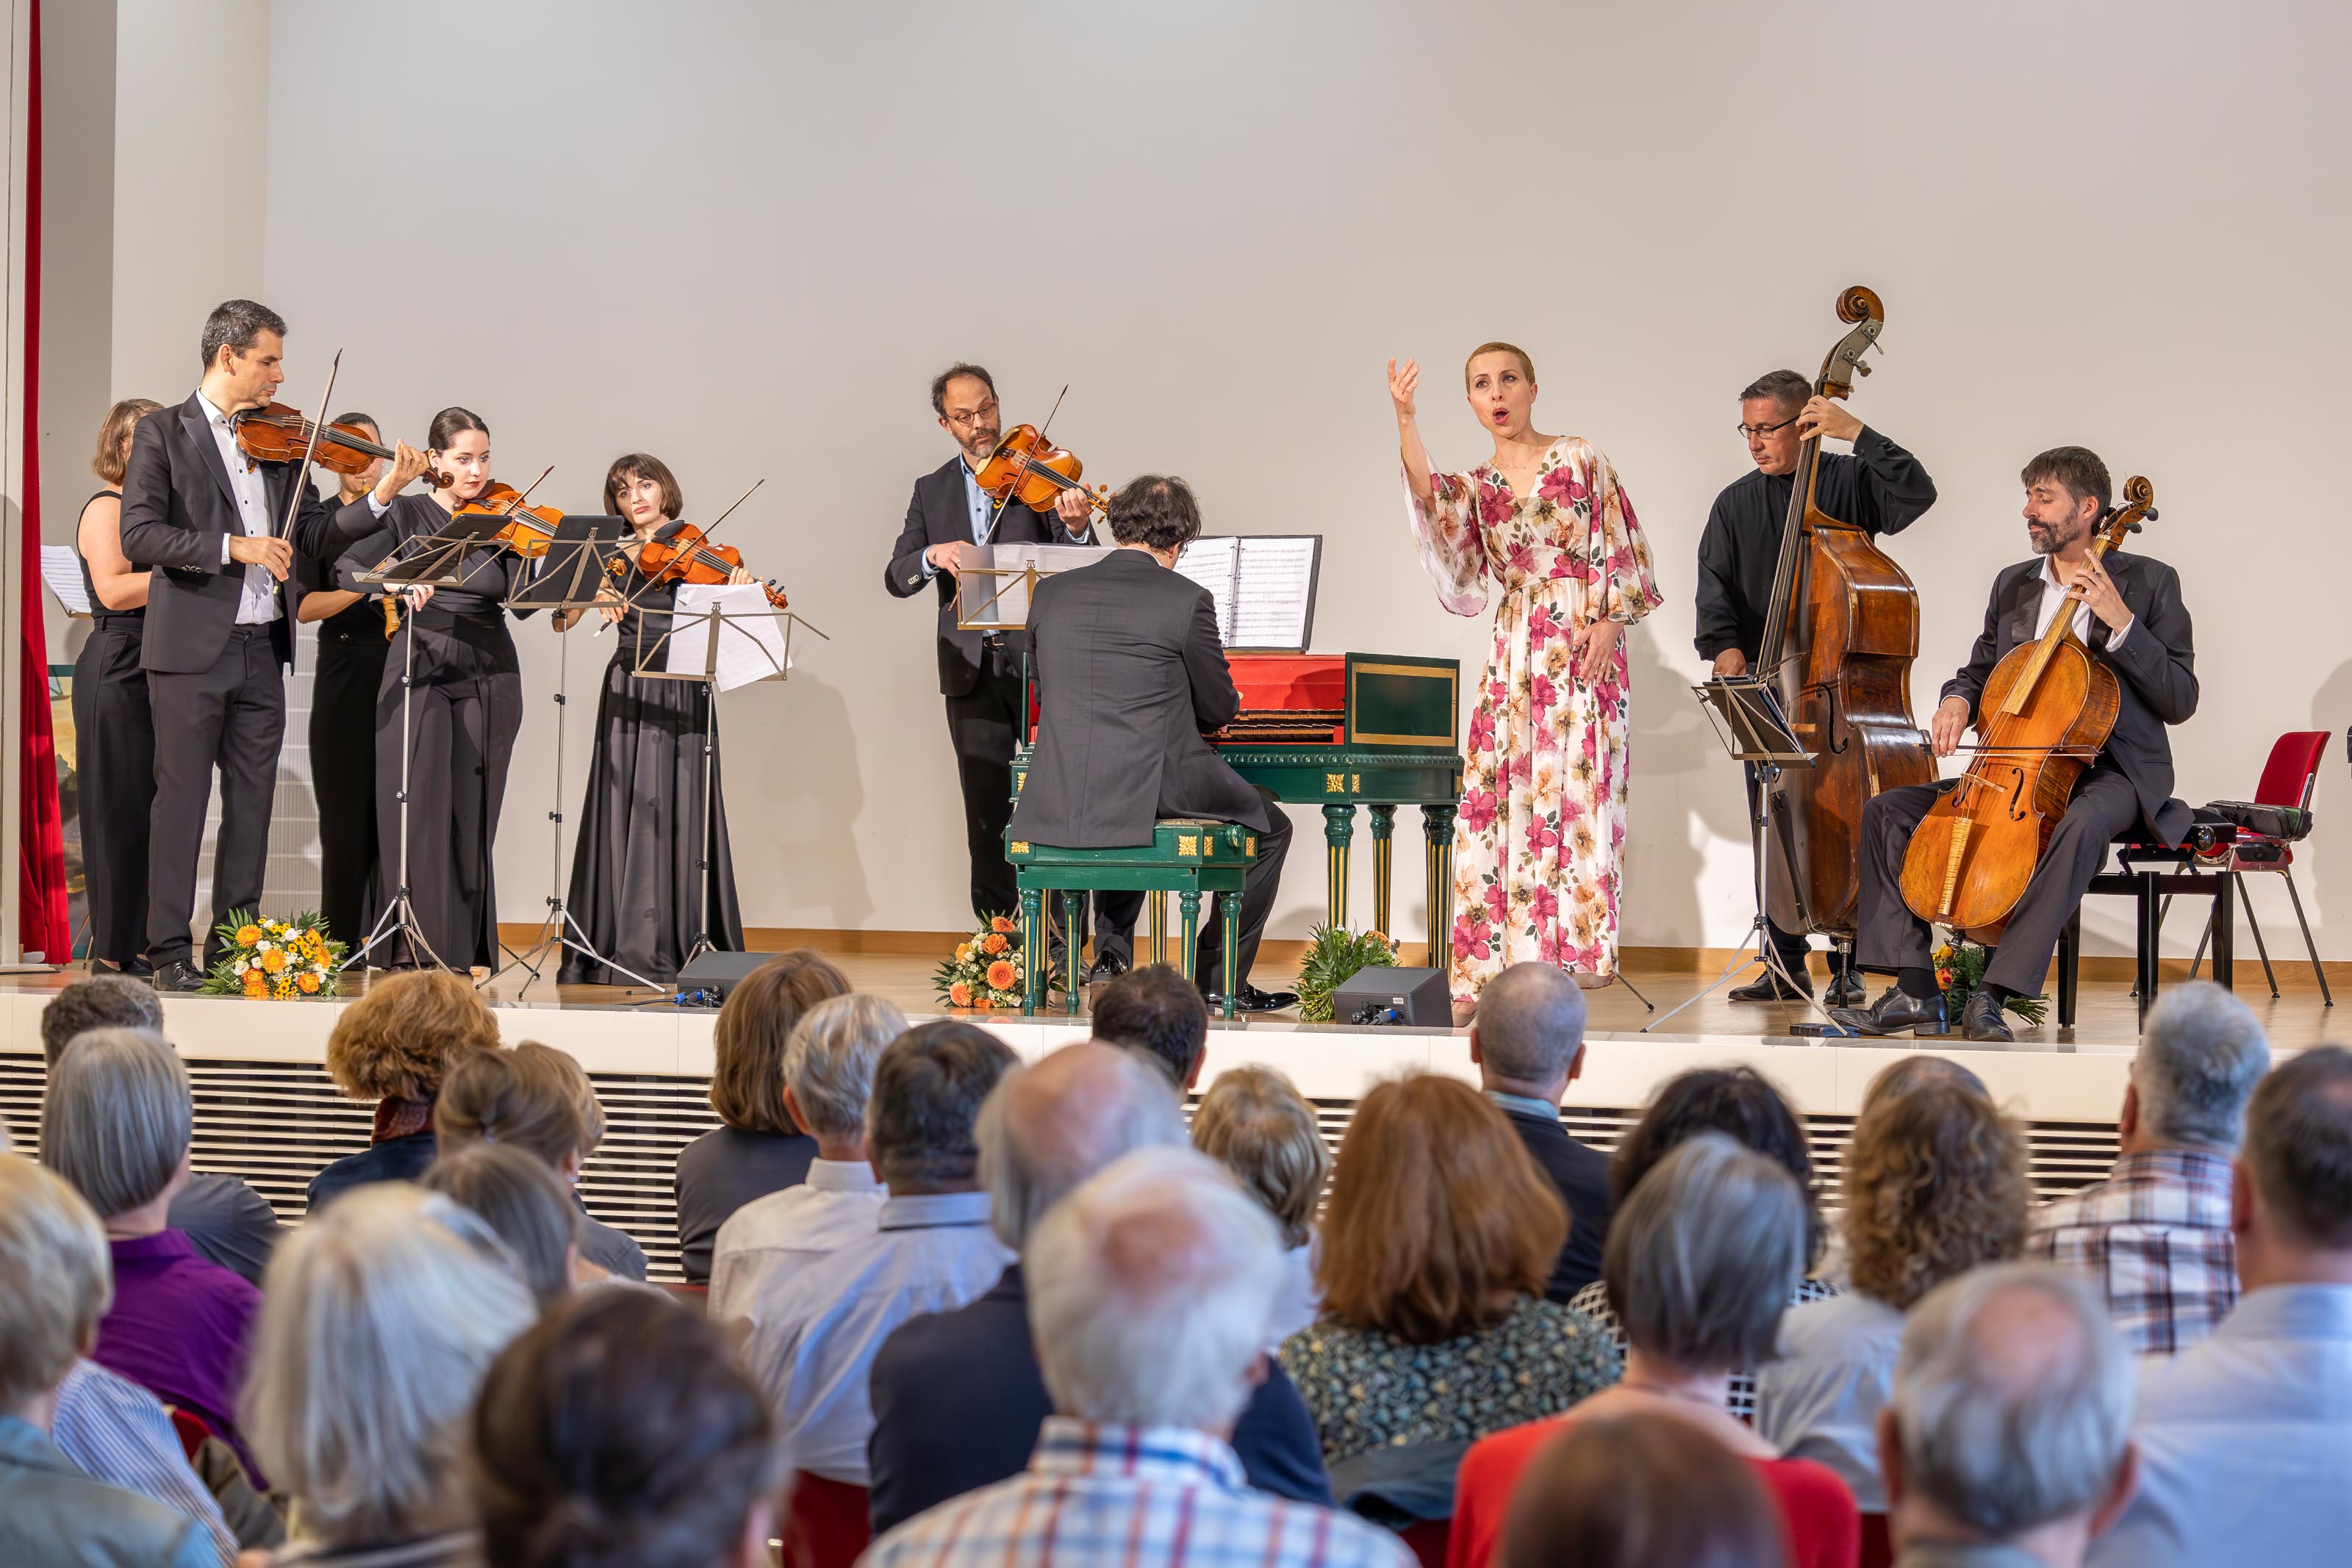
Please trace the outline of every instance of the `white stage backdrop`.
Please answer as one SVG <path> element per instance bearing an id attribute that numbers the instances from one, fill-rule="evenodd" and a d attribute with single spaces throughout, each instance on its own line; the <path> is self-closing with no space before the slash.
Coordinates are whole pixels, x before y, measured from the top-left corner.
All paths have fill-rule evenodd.
<path id="1" fill-rule="evenodd" d="M 1533 353 L 1542 428 L 1588 436 L 1616 462 L 1655 550 L 1665 604 L 1633 638 L 1637 734 L 1624 935 L 1637 945 L 1726 944 L 1745 925 L 1748 869 L 1738 781 L 1691 702 L 1693 549 L 1712 496 L 1746 468 L 1733 395 L 1762 370 L 1819 365 L 1842 285 L 1867 282 L 1887 301 L 1886 350 L 1856 410 L 1925 459 L 1943 498 L 1890 549 L 1919 582 L 1925 618 L 1914 698 L 1923 715 L 1978 629 L 1992 572 L 2024 554 L 2016 473 L 2035 450 L 2073 441 L 2155 481 L 2162 514 L 2145 547 L 2181 566 L 2198 625 L 2203 711 L 2175 737 L 2185 797 L 2245 797 L 2276 734 L 2352 723 L 2352 653 L 2342 636 L 2346 503 L 2336 477 L 2347 342 L 2346 12 L 2310 5 L 1883 5 L 1283 4 L 793 6 L 597 0 L 174 6 L 144 0 L 122 10 L 112 357 L 117 394 L 184 395 L 203 306 L 249 290 L 290 318 L 289 396 L 313 400 L 333 348 L 346 350 L 336 399 L 412 439 L 449 402 L 488 417 L 500 472 L 566 508 L 593 509 L 604 464 L 629 448 L 663 455 L 700 518 L 764 476 L 729 534 L 834 640 L 807 645 L 794 677 L 723 701 L 726 788 L 747 920 L 757 925 L 944 928 L 966 917 L 960 813 L 933 670 L 929 603 L 887 598 L 880 573 L 914 479 L 950 455 L 924 401 L 928 377 L 958 357 L 994 370 L 1009 420 L 1037 421 L 1068 382 L 1054 433 L 1108 483 L 1153 469 L 1190 479 L 1214 530 L 1326 536 L 1315 647 L 1481 658 L 1486 625 L 1443 613 L 1419 570 L 1402 516 L 1382 361 L 1419 356 L 1432 451 L 1459 469 L 1486 444 L 1450 389 L 1467 348 L 1499 336 Z M 519 628 L 530 698 L 499 853 L 504 917 L 541 913 L 553 775 L 555 638 L 537 622 Z M 2343 753 L 2332 749 L 2304 884 L 2315 918 L 2352 906 Z M 1301 936 L 1320 906 L 1319 818 L 1304 812 L 1275 934 Z M 565 810 L 575 813 L 602 643 L 574 635 Z M 234 163 L 194 157 L 199 130 L 230 117 L 248 141 Z M 1399 863 L 1400 930 L 1419 929 L 1419 856 Z M 2257 887 L 2274 947 L 2288 936 L 2284 894 Z M 2088 916 L 2109 944 L 2129 934 L 2120 905 Z M 2352 957 L 2352 922 L 2338 915 L 2326 949 Z M 256 53 L 226 89 L 210 59 Z"/>

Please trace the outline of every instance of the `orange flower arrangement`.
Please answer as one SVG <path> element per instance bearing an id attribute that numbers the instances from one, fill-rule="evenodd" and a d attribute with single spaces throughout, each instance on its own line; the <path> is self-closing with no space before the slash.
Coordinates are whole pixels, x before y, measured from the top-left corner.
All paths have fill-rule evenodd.
<path id="1" fill-rule="evenodd" d="M 1019 925 L 1008 916 L 996 915 L 986 917 L 969 937 L 959 940 L 951 955 L 933 971 L 936 992 L 945 1005 L 954 1008 L 982 1010 L 1019 1009 L 1023 1002 L 1024 951 Z M 1048 989 L 1066 989 L 1061 976 L 1047 976 Z"/>
<path id="2" fill-rule="evenodd" d="M 337 991 L 337 969 L 344 948 L 329 937 L 320 915 L 309 911 L 289 919 L 258 917 L 246 911 L 235 911 L 215 928 L 226 947 L 199 988 L 205 994 L 280 999 L 300 997 L 333 997 Z"/>

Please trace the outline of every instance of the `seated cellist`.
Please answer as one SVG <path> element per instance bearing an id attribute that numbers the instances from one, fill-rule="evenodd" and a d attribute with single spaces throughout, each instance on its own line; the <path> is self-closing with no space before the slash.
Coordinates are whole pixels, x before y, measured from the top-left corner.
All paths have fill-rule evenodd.
<path id="1" fill-rule="evenodd" d="M 2111 550 L 2096 560 L 2088 546 L 2110 503 L 2110 476 L 2105 464 L 2085 447 L 2061 446 L 2037 455 L 2023 468 L 2024 517 L 2034 559 L 2004 569 L 1995 580 L 1981 633 L 1968 663 L 1945 687 L 1929 732 L 1937 757 L 1949 756 L 1979 716 L 1978 703 L 1995 665 L 2013 648 L 2041 636 L 2062 609 L 2074 616 L 2074 632 L 2117 677 L 2121 706 L 2105 744 L 2079 782 L 2001 936 L 2000 945 L 1964 1010 L 1960 1032 L 1972 1041 L 2009 1041 L 2002 1007 L 2010 997 L 2040 994 L 2059 936 L 2118 836 L 2179 843 L 2191 828 L 2190 809 L 2171 796 L 2175 772 L 2166 727 L 2190 718 L 2198 704 L 2190 620 L 2174 569 L 2150 558 Z M 1873 1037 L 1945 1021 L 1945 1004 L 1931 965 L 1931 927 L 1906 905 L 1900 885 L 1904 861 L 1915 831 L 1936 800 L 1938 785 L 1886 789 L 1867 802 L 1860 825 L 1857 964 L 1896 980 L 1870 1008 L 1836 1009 L 1837 1019 Z"/>

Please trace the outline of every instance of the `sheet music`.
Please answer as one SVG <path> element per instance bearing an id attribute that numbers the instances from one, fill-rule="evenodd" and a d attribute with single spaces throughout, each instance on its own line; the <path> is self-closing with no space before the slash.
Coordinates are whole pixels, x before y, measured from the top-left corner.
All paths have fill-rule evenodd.
<path id="1" fill-rule="evenodd" d="M 1042 578 L 1100 559 L 1100 552 L 1091 548 L 1029 542 L 964 546 L 962 559 L 976 568 L 995 569 L 986 575 L 975 570 L 964 588 L 963 612 L 985 622 L 1018 627 L 1026 623 L 1030 611 L 1030 590 L 1024 571 L 1034 565 Z"/>
<path id="2" fill-rule="evenodd" d="M 72 547 L 43 544 L 41 548 L 41 574 L 51 592 L 72 616 L 90 616 L 93 609 L 82 580 L 78 554 Z"/>
<path id="3" fill-rule="evenodd" d="M 736 586 L 681 584 L 677 590 L 665 668 L 670 673 L 699 676 L 708 668 L 715 668 L 716 684 L 721 692 L 780 675 L 790 667 L 782 626 L 761 587 L 753 583 Z M 719 622 L 719 640 L 715 667 L 709 664 L 710 609 L 715 605 L 726 619 Z"/>
<path id="4" fill-rule="evenodd" d="M 1227 536 L 1197 538 L 1181 552 L 1174 570 L 1211 591 L 1221 638 L 1227 649 L 1305 650 L 1311 634 L 1312 610 L 1319 557 L 1320 536 Z"/>

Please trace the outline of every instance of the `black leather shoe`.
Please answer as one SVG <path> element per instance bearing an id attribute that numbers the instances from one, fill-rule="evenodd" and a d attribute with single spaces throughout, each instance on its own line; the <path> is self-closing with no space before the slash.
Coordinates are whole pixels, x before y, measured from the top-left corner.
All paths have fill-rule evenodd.
<path id="1" fill-rule="evenodd" d="M 1927 1001 L 1913 998 L 1892 985 L 1868 1009 L 1843 1008 L 1832 1009 L 1831 1017 L 1864 1036 L 1876 1038 L 1913 1030 L 1924 1025 L 1932 1026 L 1933 1031 L 1940 1032 L 1947 1022 L 1946 1004 L 1941 994 Z"/>
<path id="2" fill-rule="evenodd" d="M 134 957 L 119 965 L 110 964 L 100 960 L 92 960 L 89 967 L 92 976 L 111 974 L 136 979 L 150 979 L 154 974 L 153 967 L 142 957 Z"/>
<path id="3" fill-rule="evenodd" d="M 1087 983 L 1091 985 L 1104 984 L 1116 979 L 1129 971 L 1129 963 L 1115 952 L 1105 952 L 1097 956 L 1087 973 Z"/>
<path id="4" fill-rule="evenodd" d="M 1236 992 L 1237 1011 L 1247 1013 L 1282 1010 L 1296 1006 L 1298 998 L 1296 993 L 1286 991 L 1267 992 L 1245 983 Z M 1203 995 L 1207 1007 L 1213 1014 L 1222 1012 L 1224 998 L 1222 992 L 1204 990 Z"/>
<path id="5" fill-rule="evenodd" d="M 182 960 L 163 965 L 153 972 L 151 981 L 156 990 L 169 992 L 194 992 L 200 989 L 205 977 L 204 974 Z"/>
<path id="6" fill-rule="evenodd" d="M 1774 971 L 1768 969 L 1755 980 L 1726 993 L 1727 999 L 1736 1002 L 1757 1003 L 1796 1000 L 1811 995 L 1810 986 L 1801 990 L 1790 987 Z"/>
<path id="7" fill-rule="evenodd" d="M 1843 974 L 1832 974 L 1825 993 L 1825 1003 L 1831 1008 L 1860 1008 L 1867 1003 L 1866 985 L 1860 973 L 1849 971 Z"/>
<path id="8" fill-rule="evenodd" d="M 2004 1020 L 2003 1009 L 1989 992 L 1979 989 L 1971 992 L 1964 1005 L 1961 1019 L 1961 1034 L 1969 1041 L 2006 1043 L 2013 1040 L 2014 1035 Z"/>

